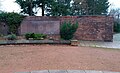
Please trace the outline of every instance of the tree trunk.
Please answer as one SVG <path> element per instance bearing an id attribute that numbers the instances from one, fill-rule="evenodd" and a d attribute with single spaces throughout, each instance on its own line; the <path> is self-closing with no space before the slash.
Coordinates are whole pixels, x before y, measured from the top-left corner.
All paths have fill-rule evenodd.
<path id="1" fill-rule="evenodd" d="M 30 3 L 30 16 L 34 15 L 32 13 L 32 0 Z"/>
<path id="2" fill-rule="evenodd" d="M 32 0 L 27 0 L 28 6 L 29 4 L 28 8 L 28 12 L 29 16 L 30 16 L 34 15 L 32 13 Z"/>
<path id="3" fill-rule="evenodd" d="M 44 16 L 44 4 L 42 4 L 42 16 Z"/>

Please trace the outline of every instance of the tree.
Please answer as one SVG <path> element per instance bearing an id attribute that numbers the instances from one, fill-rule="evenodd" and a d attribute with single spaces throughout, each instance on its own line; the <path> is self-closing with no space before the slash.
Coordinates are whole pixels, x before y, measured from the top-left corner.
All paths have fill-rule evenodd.
<path id="1" fill-rule="evenodd" d="M 0 22 L 3 22 L 8 25 L 9 29 L 9 32 L 16 34 L 18 34 L 18 29 L 22 20 L 24 19 L 24 16 L 17 13 L 12 12 L 12 13 L 11 13 L 4 12 L 0 13 Z"/>
<path id="2" fill-rule="evenodd" d="M 45 7 L 48 3 L 54 1 L 52 0 L 16 0 L 15 2 L 20 5 L 21 9 L 22 9 L 21 13 L 27 14 L 31 16 L 37 14 L 38 10 L 36 9 L 41 8 L 42 10 L 42 16 L 44 16 Z"/>
<path id="3" fill-rule="evenodd" d="M 110 16 L 114 17 L 114 32 L 118 32 L 117 33 L 119 32 L 120 34 L 120 9 L 119 8 L 117 9 L 111 9 L 109 13 Z"/>
<path id="4" fill-rule="evenodd" d="M 120 24 L 120 8 L 116 9 L 111 9 L 109 13 L 109 15 L 114 17 L 115 21 L 119 22 Z"/>
<path id="5" fill-rule="evenodd" d="M 28 15 L 33 15 L 37 14 L 38 9 L 37 11 L 37 9 L 41 8 L 42 10 L 42 16 L 44 16 L 46 12 L 46 15 L 51 16 L 59 16 L 74 15 L 104 15 L 102 14 L 106 15 L 107 13 L 108 7 L 109 9 L 109 4 L 108 0 L 16 0 L 16 4 L 17 2 L 21 7 L 22 10 L 23 8 L 22 13 L 30 14 Z"/>
<path id="6" fill-rule="evenodd" d="M 55 0 L 57 1 L 54 0 L 54 1 L 47 5 L 46 10 L 48 16 L 63 16 L 70 15 L 70 4 L 71 0 Z"/>
<path id="7" fill-rule="evenodd" d="M 22 9 L 21 13 L 27 14 L 31 16 L 34 15 L 35 15 L 36 12 L 33 11 L 34 6 L 32 5 L 34 5 L 33 2 L 34 4 L 33 0 L 16 0 L 15 2 L 20 5 L 21 9 Z"/>
<path id="8" fill-rule="evenodd" d="M 88 6 L 90 7 L 89 10 L 89 14 L 92 15 L 107 15 L 109 6 L 109 4 L 108 0 L 90 0 L 93 1 L 93 5 L 92 2 L 90 5 L 89 2 L 90 4 L 89 0 L 88 1 Z"/>
<path id="9" fill-rule="evenodd" d="M 73 0 L 72 7 L 71 13 L 72 11 L 71 15 L 76 15 L 74 16 L 78 15 L 82 15 L 87 14 L 87 10 L 88 12 L 87 7 L 88 9 L 87 5 L 86 0 Z"/>
<path id="10" fill-rule="evenodd" d="M 80 14 L 83 15 L 104 15 L 102 14 L 106 15 L 108 11 L 107 11 L 109 7 L 109 3 L 108 0 L 73 0 L 73 8 L 74 13 L 78 12 L 79 13 L 80 12 L 79 16 Z M 74 10 L 75 7 L 77 9 Z"/>
<path id="11" fill-rule="evenodd" d="M 35 3 L 35 7 L 38 8 L 40 7 L 42 10 L 42 16 L 46 15 L 45 14 L 45 13 L 47 6 L 51 6 L 49 5 L 55 1 L 56 0 L 36 0 Z"/>

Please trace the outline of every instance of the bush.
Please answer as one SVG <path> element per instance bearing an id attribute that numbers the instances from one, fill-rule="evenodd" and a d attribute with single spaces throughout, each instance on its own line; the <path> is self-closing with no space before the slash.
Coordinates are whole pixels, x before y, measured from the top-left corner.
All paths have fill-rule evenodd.
<path id="1" fill-rule="evenodd" d="M 7 39 L 10 40 L 16 40 L 17 38 L 18 37 L 14 34 L 11 34 L 7 36 Z"/>
<path id="2" fill-rule="evenodd" d="M 43 34 L 35 34 L 35 35 L 34 39 L 37 40 L 44 39 L 48 36 L 47 35 Z"/>
<path id="3" fill-rule="evenodd" d="M 9 32 L 11 33 L 18 34 L 18 29 L 22 20 L 23 20 L 25 16 L 21 15 L 17 13 L 11 12 L 12 13 L 2 12 L 0 14 L 0 22 L 3 22 L 7 24 L 9 28 Z"/>
<path id="4" fill-rule="evenodd" d="M 119 33 L 120 33 L 120 24 L 118 22 L 114 22 L 114 32 Z"/>
<path id="5" fill-rule="evenodd" d="M 26 32 L 25 37 L 28 41 L 31 36 L 31 33 L 27 33 Z"/>
<path id="6" fill-rule="evenodd" d="M 74 24 L 73 24 L 69 22 L 67 23 L 65 22 L 61 25 L 60 30 L 60 34 L 61 38 L 65 40 L 69 40 L 73 38 L 74 34 L 76 31 L 78 27 L 78 23 Z"/>
<path id="7" fill-rule="evenodd" d="M 44 34 L 39 34 L 31 33 L 27 33 L 26 35 L 25 33 L 25 37 L 28 41 L 30 39 L 28 38 L 33 38 L 35 40 L 39 40 L 44 39 L 48 36 Z"/>

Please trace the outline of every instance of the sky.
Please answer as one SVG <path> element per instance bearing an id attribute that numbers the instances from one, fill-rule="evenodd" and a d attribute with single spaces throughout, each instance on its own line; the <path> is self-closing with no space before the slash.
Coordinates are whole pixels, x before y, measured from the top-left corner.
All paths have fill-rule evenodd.
<path id="1" fill-rule="evenodd" d="M 1 4 L 2 4 L 1 8 L 3 11 L 10 12 L 14 12 L 12 11 L 16 12 L 20 12 L 20 8 L 18 4 L 15 3 L 15 0 L 0 0 L 2 1 Z M 120 0 L 109 0 L 110 4 L 111 4 L 110 8 L 120 8 Z M 38 15 L 39 15 L 39 14 L 38 13 Z"/>

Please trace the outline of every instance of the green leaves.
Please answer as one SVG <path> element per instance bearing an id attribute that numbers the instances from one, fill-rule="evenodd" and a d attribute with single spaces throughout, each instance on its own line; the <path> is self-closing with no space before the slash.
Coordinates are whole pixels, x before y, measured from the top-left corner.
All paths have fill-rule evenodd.
<path id="1" fill-rule="evenodd" d="M 17 38 L 18 37 L 14 34 L 11 34 L 5 37 L 9 40 L 16 40 Z"/>
<path id="2" fill-rule="evenodd" d="M 30 33 L 26 33 L 25 36 L 26 39 L 29 40 L 31 38 L 35 40 L 39 40 L 44 39 L 48 36 L 44 34 L 42 34 Z"/>
<path id="3" fill-rule="evenodd" d="M 73 38 L 74 34 L 76 31 L 78 27 L 78 23 L 74 24 L 71 24 L 69 21 L 68 23 L 64 22 L 65 23 L 61 24 L 60 31 L 61 38 L 65 40 L 69 40 Z"/>
<path id="4" fill-rule="evenodd" d="M 25 14 L 32 15 L 38 14 L 37 13 L 39 8 L 43 9 L 42 10 L 42 14 L 44 17 L 44 12 L 45 12 L 47 16 L 62 16 L 73 15 L 71 16 L 80 15 L 104 15 L 102 14 L 106 15 L 107 13 L 108 7 L 109 9 L 109 4 L 108 0 L 72 0 L 74 1 L 70 0 L 16 0 L 16 4 L 17 2 L 20 6 L 22 10 L 21 12 Z"/>
<path id="5" fill-rule="evenodd" d="M 22 20 L 23 20 L 24 16 L 21 15 L 17 13 L 12 12 L 12 13 L 3 12 L 1 13 L 0 14 L 0 22 L 3 22 L 7 24 L 9 28 L 9 32 L 11 32 L 15 34 L 17 34 L 18 27 L 19 27 Z"/>
<path id="6" fill-rule="evenodd" d="M 72 15 L 107 15 L 107 12 L 109 11 L 107 11 L 109 7 L 109 3 L 108 0 L 73 0 L 72 9 Z"/>

